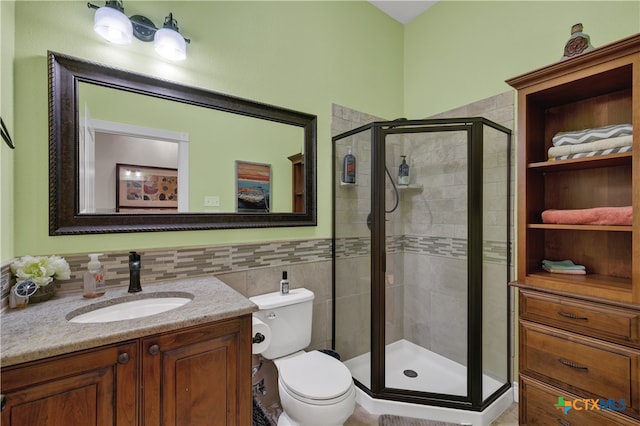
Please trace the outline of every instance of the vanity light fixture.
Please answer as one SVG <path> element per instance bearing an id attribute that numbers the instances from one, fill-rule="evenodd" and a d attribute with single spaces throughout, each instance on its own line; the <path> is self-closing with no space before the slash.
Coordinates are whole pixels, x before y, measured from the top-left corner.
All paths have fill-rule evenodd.
<path id="1" fill-rule="evenodd" d="M 158 54 L 168 59 L 178 61 L 186 59 L 186 39 L 180 35 L 177 25 L 177 21 L 173 17 L 171 12 L 166 18 L 162 29 L 158 29 L 155 33 L 154 40 L 154 48 Z"/>
<path id="2" fill-rule="evenodd" d="M 105 6 L 97 8 L 94 19 L 94 30 L 105 39 L 115 44 L 130 44 L 132 40 L 133 30 L 132 24 L 128 17 L 124 14 L 124 10 L 121 1 L 106 1 Z M 88 5 L 93 6 L 89 2 Z"/>
<path id="3" fill-rule="evenodd" d="M 115 44 L 130 44 L 134 35 L 138 39 L 145 42 L 154 42 L 154 48 L 159 55 L 170 60 L 179 61 L 186 59 L 186 44 L 191 42 L 179 33 L 177 22 L 171 12 L 165 19 L 163 28 L 159 29 L 146 16 L 135 15 L 130 18 L 124 14 L 124 8 L 120 0 L 105 1 L 105 6 L 100 7 L 91 3 L 87 3 L 88 8 L 96 9 L 94 21 L 94 30 L 104 38 Z"/>

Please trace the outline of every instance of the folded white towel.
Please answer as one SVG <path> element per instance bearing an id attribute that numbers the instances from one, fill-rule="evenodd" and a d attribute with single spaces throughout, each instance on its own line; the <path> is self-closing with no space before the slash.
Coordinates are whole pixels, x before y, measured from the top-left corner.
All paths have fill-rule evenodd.
<path id="1" fill-rule="evenodd" d="M 559 146 L 571 144 L 579 144 L 591 142 L 597 140 L 606 139 L 614 137 L 628 135 L 632 134 L 632 124 L 618 124 L 595 128 L 572 131 L 564 132 L 560 132 L 553 136 L 552 143 L 555 146 Z"/>
<path id="2" fill-rule="evenodd" d="M 632 146 L 625 146 L 621 147 L 604 150 L 592 151 L 584 153 L 578 153 L 572 154 L 556 157 L 551 158 L 548 160 L 563 160 L 579 158 L 583 158 L 601 156 L 612 154 L 621 153 L 632 152 Z"/>
<path id="3" fill-rule="evenodd" d="M 626 146 L 631 146 L 633 141 L 632 139 L 632 135 L 627 135 L 623 136 L 615 137 L 581 144 L 573 145 L 554 146 L 549 149 L 548 154 L 549 158 L 557 157 L 586 152 L 604 150 Z"/>

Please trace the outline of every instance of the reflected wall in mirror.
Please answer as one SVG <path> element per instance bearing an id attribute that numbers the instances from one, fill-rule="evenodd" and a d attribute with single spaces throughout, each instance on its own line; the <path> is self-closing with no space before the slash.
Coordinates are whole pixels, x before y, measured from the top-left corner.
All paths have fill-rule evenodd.
<path id="1" fill-rule="evenodd" d="M 50 131 L 50 235 L 94 233 L 316 225 L 316 116 L 149 77 L 50 52 L 49 57 Z M 177 169 L 177 211 L 146 209 L 118 209 L 117 163 L 149 168 Z M 237 211 L 236 161 L 269 164 L 271 172 L 268 213 L 263 209 Z M 143 198 L 153 199 L 159 189 L 156 182 L 141 182 Z"/>

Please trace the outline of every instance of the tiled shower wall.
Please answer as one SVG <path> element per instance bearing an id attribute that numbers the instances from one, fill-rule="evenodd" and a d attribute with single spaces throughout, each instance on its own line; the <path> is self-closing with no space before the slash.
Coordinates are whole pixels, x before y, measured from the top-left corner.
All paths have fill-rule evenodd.
<path id="1" fill-rule="evenodd" d="M 394 180 L 401 155 L 408 154 L 412 172 L 411 183 L 422 185 L 417 189 L 406 189 L 401 192 L 399 209 L 387 215 L 386 336 L 387 343 L 403 338 L 466 365 L 467 301 L 467 248 L 466 137 L 452 134 L 426 144 L 415 139 L 422 136 L 401 136 L 406 139 L 387 145 L 387 162 Z M 349 145 L 359 148 L 354 152 L 358 161 L 358 185 L 348 188 L 336 187 L 336 226 L 340 240 L 336 242 L 336 275 L 350 277 L 336 283 L 336 348 L 348 359 L 369 351 L 370 309 L 370 234 L 364 223 L 370 207 L 370 171 L 369 131 L 345 141 L 335 155 L 335 161 L 340 161 Z M 494 130 L 485 132 L 484 216 L 483 268 L 484 284 L 484 371 L 504 376 L 508 353 L 506 327 L 509 316 L 506 310 L 507 282 L 506 258 L 507 254 L 506 231 L 507 216 L 513 213 L 506 211 L 507 187 L 505 171 L 507 158 L 504 133 L 496 144 Z M 513 92 L 508 92 L 431 118 L 484 117 L 508 128 L 514 127 Z M 334 135 L 380 119 L 334 105 Z M 395 194 L 388 178 L 385 193 L 387 211 L 394 205 Z M 410 152 L 399 152 L 408 147 Z"/>
<path id="2" fill-rule="evenodd" d="M 509 222 L 511 239 L 515 235 L 513 216 L 515 188 L 515 150 L 512 145 L 510 154 L 506 150 L 504 134 L 486 126 L 484 132 L 483 173 L 483 300 L 478 302 L 483 304 L 483 371 L 502 381 L 506 381 L 509 352 L 506 324 L 514 312 L 507 312 L 507 299 L 509 295 L 507 284 L 509 278 L 514 276 L 514 251 L 507 248 L 513 241 L 507 243 L 506 227 Z M 509 91 L 438 115 L 431 118 L 484 117 L 509 129 L 513 129 L 515 116 L 513 91 Z M 456 334 L 448 335 L 447 326 L 455 331 L 455 326 L 451 327 L 466 308 L 456 307 L 449 303 L 448 315 L 440 316 L 440 324 L 432 323 L 432 334 L 435 327 L 439 329 L 437 341 L 433 341 L 435 351 L 462 363 L 467 358 L 456 343 Z M 506 167 L 509 160 L 511 165 L 510 182 L 506 181 Z M 461 289 L 452 287 L 448 295 L 453 296 Z M 446 310 L 447 302 L 443 301 L 437 309 Z M 511 255 L 509 271 L 506 267 L 508 255 Z M 466 262 L 459 267 L 466 272 Z M 454 238 L 460 236 L 459 232 L 454 234 Z M 508 183 L 512 193 L 508 193 Z M 506 209 L 508 199 L 510 208 Z M 466 311 L 464 318 L 466 324 Z M 466 284 L 466 278 L 462 282 Z"/>

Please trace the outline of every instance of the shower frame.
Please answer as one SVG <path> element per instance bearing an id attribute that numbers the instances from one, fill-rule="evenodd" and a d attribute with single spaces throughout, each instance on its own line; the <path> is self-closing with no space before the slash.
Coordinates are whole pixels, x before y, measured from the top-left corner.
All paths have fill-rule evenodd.
<path id="1" fill-rule="evenodd" d="M 333 202 L 332 217 L 332 295 L 332 347 L 336 349 L 336 184 L 339 165 L 336 159 L 336 141 L 366 131 L 371 131 L 371 261 L 371 354 L 370 389 L 354 377 L 355 384 L 372 398 L 409 403 L 475 411 L 482 411 L 512 387 L 511 336 L 512 328 L 510 319 L 511 299 L 507 283 L 511 280 L 512 230 L 511 212 L 512 208 L 512 133 L 510 129 L 482 117 L 413 120 L 375 121 L 332 137 L 332 198 Z M 440 132 L 444 131 L 465 131 L 467 135 L 467 183 L 468 187 L 467 208 L 468 251 L 467 257 L 467 392 L 465 396 L 384 387 L 385 357 L 385 275 L 386 271 L 385 194 L 385 181 L 386 135 L 393 134 Z M 504 296 L 506 300 L 505 320 L 506 328 L 506 382 L 486 398 L 483 398 L 483 307 L 482 300 L 483 282 L 482 278 L 483 228 L 483 169 L 484 125 L 506 134 L 507 157 L 506 174 L 507 196 L 506 241 L 507 245 Z"/>

